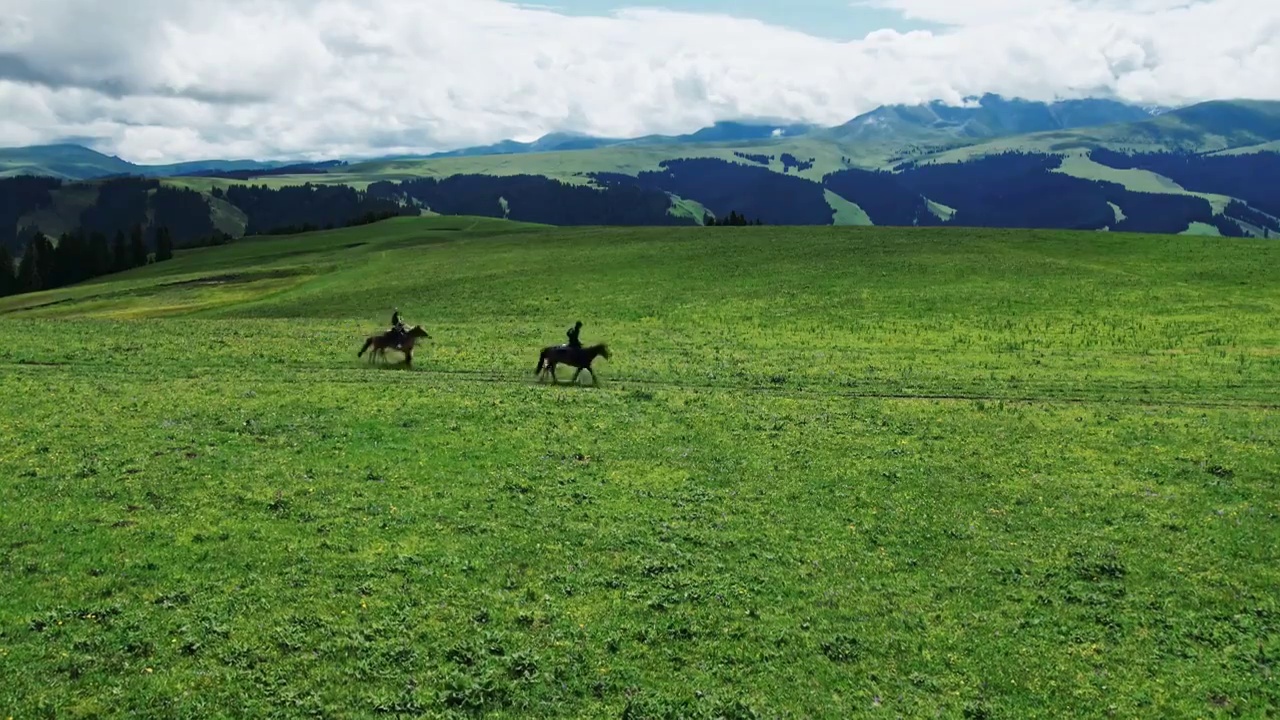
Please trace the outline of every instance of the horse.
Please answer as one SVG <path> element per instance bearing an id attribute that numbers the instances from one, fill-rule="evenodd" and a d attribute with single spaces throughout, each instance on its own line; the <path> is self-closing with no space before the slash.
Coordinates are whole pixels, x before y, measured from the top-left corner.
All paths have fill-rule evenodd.
<path id="1" fill-rule="evenodd" d="M 380 357 L 385 361 L 385 352 L 388 348 L 398 350 L 404 354 L 406 366 L 412 367 L 412 352 L 417 339 L 431 337 L 421 325 L 415 325 L 407 330 L 405 340 L 397 342 L 394 333 L 390 331 L 368 337 L 356 357 L 360 357 L 372 347 L 368 360 L 371 364 L 376 356 Z"/>
<path id="2" fill-rule="evenodd" d="M 556 374 L 556 366 L 561 363 L 578 368 L 570 382 L 575 383 L 582 370 L 586 369 L 592 374 L 592 385 L 597 385 L 596 374 L 591 364 L 598 355 L 607 359 L 611 356 L 607 344 L 598 344 L 593 346 L 584 348 L 576 348 L 566 345 L 550 346 L 542 349 L 535 372 L 535 376 L 542 376 L 545 372 L 550 371 L 554 383 L 559 383 Z"/>

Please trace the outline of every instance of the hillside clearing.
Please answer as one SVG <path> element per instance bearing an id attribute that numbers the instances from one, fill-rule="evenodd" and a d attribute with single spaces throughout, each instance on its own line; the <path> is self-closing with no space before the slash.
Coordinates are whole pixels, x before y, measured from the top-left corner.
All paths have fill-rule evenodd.
<path id="1" fill-rule="evenodd" d="M 1129 190 L 1137 192 L 1174 194 L 1198 197 L 1208 200 L 1214 213 L 1222 214 L 1233 198 L 1222 195 L 1187 191 L 1172 180 L 1147 170 L 1111 168 L 1094 161 L 1085 154 L 1074 153 L 1064 156 L 1061 167 L 1053 171 L 1084 179 L 1117 183 Z"/>
<path id="2" fill-rule="evenodd" d="M 835 212 L 833 225 L 840 226 L 869 226 L 873 224 L 866 212 L 858 205 L 829 190 L 824 190 L 824 195 L 828 204 Z"/>

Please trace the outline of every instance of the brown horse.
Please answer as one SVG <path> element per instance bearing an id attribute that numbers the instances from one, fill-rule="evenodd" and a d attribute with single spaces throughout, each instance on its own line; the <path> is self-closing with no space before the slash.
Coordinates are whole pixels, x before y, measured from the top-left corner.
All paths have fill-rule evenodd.
<path id="1" fill-rule="evenodd" d="M 404 354 L 406 367 L 412 365 L 412 352 L 418 338 L 431 338 L 423 326 L 415 325 L 407 330 L 405 340 L 397 342 L 394 333 L 390 331 L 368 337 L 358 354 L 358 358 L 372 347 L 368 362 L 373 363 L 375 356 L 380 357 L 385 363 L 385 350 L 394 349 Z"/>
<path id="2" fill-rule="evenodd" d="M 549 370 L 554 383 L 559 383 L 556 374 L 556 366 L 561 363 L 578 368 L 570 382 L 575 383 L 582 370 L 586 369 L 591 373 L 593 385 L 597 384 L 596 375 L 591 365 L 597 355 L 609 359 L 610 352 L 606 344 L 598 344 L 593 346 L 584 348 L 574 348 L 567 345 L 552 346 L 542 349 L 535 372 L 541 382 L 543 374 Z"/>

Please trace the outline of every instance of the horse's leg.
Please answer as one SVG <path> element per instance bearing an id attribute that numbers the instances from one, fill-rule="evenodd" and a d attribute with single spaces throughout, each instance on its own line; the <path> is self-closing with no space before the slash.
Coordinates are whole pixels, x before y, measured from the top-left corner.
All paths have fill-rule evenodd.
<path id="1" fill-rule="evenodd" d="M 412 349 L 407 349 L 404 351 L 405 357 L 405 362 L 406 366 L 411 368 L 412 362 Z"/>
<path id="2" fill-rule="evenodd" d="M 558 384 L 558 377 L 556 373 L 557 363 L 553 362 L 549 366 L 553 382 L 553 384 Z"/>

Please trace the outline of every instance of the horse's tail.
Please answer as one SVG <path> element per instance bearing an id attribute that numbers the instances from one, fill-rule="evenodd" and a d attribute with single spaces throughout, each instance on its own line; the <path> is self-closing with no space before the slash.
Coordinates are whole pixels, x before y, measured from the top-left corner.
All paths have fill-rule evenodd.
<path id="1" fill-rule="evenodd" d="M 358 353 L 357 357 L 362 357 L 364 352 L 373 344 L 373 338 L 369 336 L 361 349 Z"/>
<path id="2" fill-rule="evenodd" d="M 542 372 L 542 370 L 546 361 L 546 352 L 545 350 L 540 353 L 538 363 L 534 372 L 535 376 Z"/>

